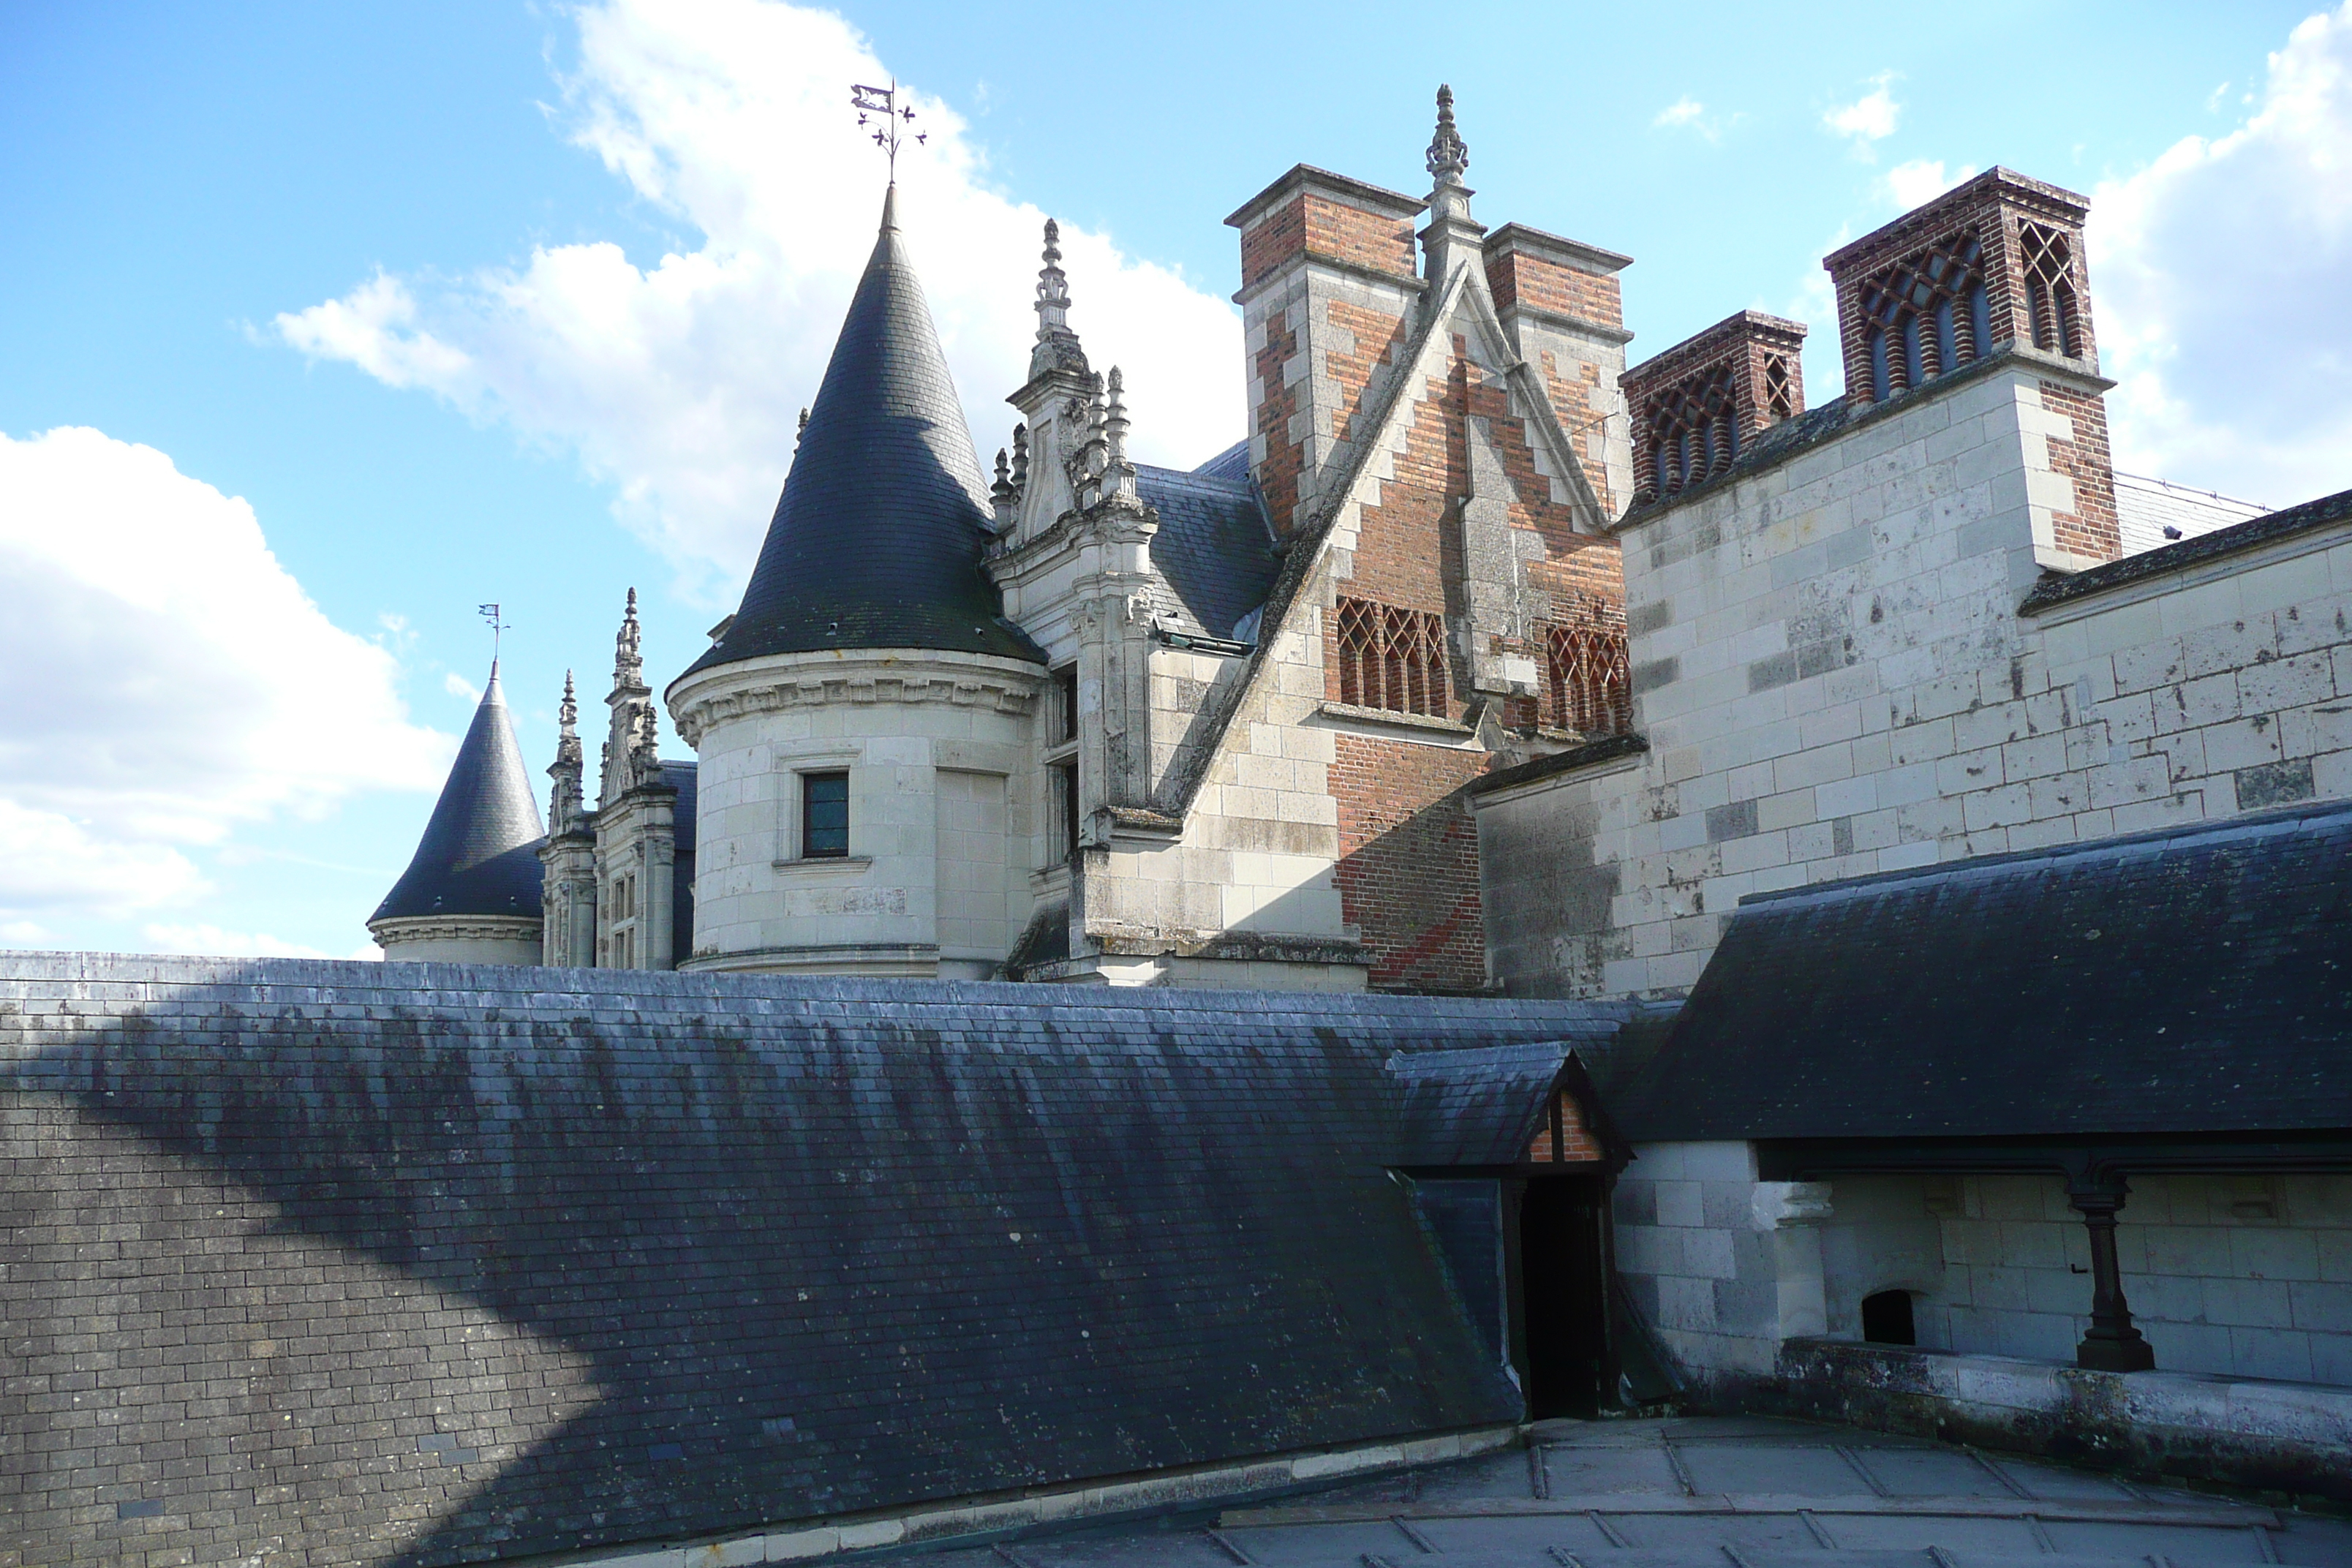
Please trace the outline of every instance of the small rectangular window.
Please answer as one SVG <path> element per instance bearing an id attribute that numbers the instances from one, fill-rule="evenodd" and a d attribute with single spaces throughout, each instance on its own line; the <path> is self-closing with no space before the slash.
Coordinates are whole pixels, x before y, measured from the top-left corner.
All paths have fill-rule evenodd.
<path id="1" fill-rule="evenodd" d="M 1056 793 L 1056 804 L 1066 858 L 1075 859 L 1079 849 L 1079 814 L 1078 773 L 1075 764 L 1063 764 L 1053 768 Z"/>
<path id="2" fill-rule="evenodd" d="M 1056 720 L 1055 740 L 1057 743 L 1076 740 L 1078 732 L 1078 682 L 1076 667 L 1074 663 L 1055 671 Z"/>
<path id="3" fill-rule="evenodd" d="M 802 858 L 808 858 L 847 857 L 848 851 L 849 801 L 847 772 L 810 773 L 802 775 Z"/>

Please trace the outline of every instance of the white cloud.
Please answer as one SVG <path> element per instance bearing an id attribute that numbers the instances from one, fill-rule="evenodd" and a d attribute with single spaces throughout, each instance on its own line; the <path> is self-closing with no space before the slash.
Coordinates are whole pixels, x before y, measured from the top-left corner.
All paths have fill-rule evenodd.
<path id="1" fill-rule="evenodd" d="M 2105 370 L 2122 384 L 2108 398 L 2118 466 L 2282 506 L 2352 486 L 2352 0 L 2335 11 L 2305 19 L 2270 59 L 2256 110 L 2237 130 L 2214 141 L 2188 136 L 2136 174 L 2096 187 L 2089 237 L 2095 321 Z"/>
<path id="2" fill-rule="evenodd" d="M 482 689 L 476 686 L 457 671 L 452 670 L 445 674 L 443 683 L 444 689 L 450 695 L 478 704 L 483 695 Z"/>
<path id="3" fill-rule="evenodd" d="M 1874 144 L 1892 135 L 1896 129 L 1902 106 L 1892 98 L 1891 86 L 1897 74 L 1889 70 L 1871 79 L 1874 90 L 1852 103 L 1825 111 L 1822 123 L 1832 132 L 1852 140 L 1858 157 L 1874 157 Z"/>
<path id="4" fill-rule="evenodd" d="M 539 247 L 525 262 L 446 287 L 379 275 L 341 299 L 277 318 L 285 340 L 313 357 L 347 361 L 390 385 L 425 387 L 478 416 L 505 420 L 529 437 L 577 450 L 588 470 L 617 487 L 616 514 L 670 556 L 694 588 L 721 600 L 755 554 L 790 456 L 798 409 L 812 400 L 878 217 L 884 168 L 847 107 L 847 83 L 890 79 L 864 37 L 836 15 L 761 0 L 608 0 L 576 11 L 582 58 L 557 118 L 648 205 L 699 231 L 699 245 L 641 265 L 612 241 Z M 1001 400 L 1025 377 L 1042 212 L 990 188 L 981 149 L 952 110 L 919 94 L 913 100 L 929 142 L 901 153 L 899 213 L 985 462 L 1007 438 L 1014 416 Z M 1244 435 L 1239 318 L 1228 301 L 1164 268 L 1121 254 L 1109 237 L 1064 225 L 1063 246 L 1076 302 L 1073 319 L 1097 365 L 1126 369 L 1138 457 L 1182 466 L 1202 460 Z"/>
<path id="5" fill-rule="evenodd" d="M 183 849 L 222 842 L 235 827 L 286 811 L 313 816 L 358 789 L 436 789 L 455 742 L 408 722 L 396 691 L 394 655 L 332 626 L 270 552 L 250 506 L 179 472 L 164 454 L 85 428 L 59 428 L 23 441 L 0 436 L 0 667 L 16 672 L 0 739 L 0 920 L 115 914 L 183 902 L 205 890 L 204 879 Z"/>
<path id="6" fill-rule="evenodd" d="M 1895 205 L 1906 211 L 1916 207 L 1977 174 L 1977 170 L 1972 164 L 1948 174 L 1943 162 L 1921 159 L 1906 162 L 1887 170 L 1883 182 L 1887 195 Z"/>
<path id="7" fill-rule="evenodd" d="M 1703 102 L 1685 95 L 1654 117 L 1653 126 L 1664 128 L 1688 128 L 1710 142 L 1718 142 L 1726 129 L 1738 124 L 1745 116 L 1741 113 L 1709 115 Z"/>

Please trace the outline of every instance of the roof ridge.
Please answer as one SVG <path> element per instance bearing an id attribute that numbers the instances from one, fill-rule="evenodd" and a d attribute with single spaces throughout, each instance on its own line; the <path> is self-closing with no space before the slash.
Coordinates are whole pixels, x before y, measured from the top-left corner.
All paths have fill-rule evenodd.
<path id="1" fill-rule="evenodd" d="M 2016 850 L 1744 895 L 1737 907 L 1836 901 L 1902 884 L 1922 885 L 1938 880 L 1954 880 L 2038 860 L 2088 859 L 2123 855 L 2169 843 L 2238 837 L 2254 837 L 2289 830 L 2305 820 L 2330 826 L 2329 818 L 2342 818 L 2352 826 L 2352 800 L 2314 802 L 2088 840 Z"/>

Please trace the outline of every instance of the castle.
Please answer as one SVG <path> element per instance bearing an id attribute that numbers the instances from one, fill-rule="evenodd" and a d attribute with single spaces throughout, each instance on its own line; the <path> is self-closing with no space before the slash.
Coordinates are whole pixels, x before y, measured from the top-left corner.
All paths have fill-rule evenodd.
<path id="1" fill-rule="evenodd" d="M 2112 472 L 2080 196 L 1998 167 L 1830 255 L 1845 392 L 1808 405 L 1798 323 L 1747 310 L 1628 369 L 1614 252 L 1471 216 L 1466 153 L 1442 90 L 1426 200 L 1300 165 L 1238 209 L 1249 436 L 1188 473 L 1132 463 L 1120 372 L 1095 373 L 1048 225 L 1034 355 L 992 483 L 966 433 L 890 198 L 741 605 L 658 699 L 642 669 L 634 595 L 621 626 L 594 806 L 570 684 L 543 826 L 495 671 L 413 862 L 369 925 L 393 963 L 0 953 L 0 1279 L 26 1370 L 0 1439 L 34 1460 L 17 1514 L 38 1552 L 77 1561 L 110 1541 L 199 1561 L 772 1563 L 949 1542 L 1542 1440 L 1528 1418 L 1660 1406 L 1790 1414 L 2352 1500 L 2352 490 L 2272 511 Z M 1533 1450 L 1512 1520 L 1591 1515 L 1596 1553 L 1630 1545 Z M 1831 1546 L 1801 1500 L 1725 1500 L 1742 1517 Z M 1662 1456 L 1650 1502 L 1711 1507 Z M 1198 1560 L 1250 1560 L 1211 1531 Z M 696 758 L 659 754 L 664 714 Z"/>

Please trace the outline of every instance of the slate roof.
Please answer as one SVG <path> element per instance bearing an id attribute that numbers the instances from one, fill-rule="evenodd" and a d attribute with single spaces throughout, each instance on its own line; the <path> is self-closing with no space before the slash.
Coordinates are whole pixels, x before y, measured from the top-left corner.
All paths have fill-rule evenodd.
<path id="1" fill-rule="evenodd" d="M 543 869 L 537 854 L 545 832 L 506 706 L 495 660 L 481 700 L 410 864 L 368 921 L 432 916 L 541 915 Z"/>
<path id="2" fill-rule="evenodd" d="M 1399 1052 L 1384 1067 L 1403 1091 L 1402 1163 L 1412 1166 L 1503 1165 L 1520 1163 L 1546 1115 L 1577 1044 L 1605 1047 L 1617 1031 L 1616 1023 L 1598 1021 L 1564 1030 L 1560 1039 L 1476 1048 Z"/>
<path id="3" fill-rule="evenodd" d="M 879 236 L 851 303 L 740 605 L 729 626 L 688 672 L 770 655 L 827 648 L 904 647 L 968 652 L 1033 661 L 1042 657 L 1025 636 L 1002 618 L 1002 601 L 979 567 L 991 518 L 989 494 L 928 307 L 895 219 L 895 186 L 885 203 Z"/>
<path id="4" fill-rule="evenodd" d="M 2159 1135 L 2352 1131 L 2352 805 L 2336 804 L 1743 899 L 1661 1051 L 1612 1108 L 1630 1141 Z"/>
<path id="5" fill-rule="evenodd" d="M 2046 574 L 2020 605 L 2020 614 L 2030 615 L 2051 606 L 2111 588 L 2159 576 L 2298 535 L 2352 521 L 2352 490 L 2346 490 L 2108 563 L 2073 574 Z"/>
<path id="6" fill-rule="evenodd" d="M 1236 624 L 1265 604 L 1280 566 L 1273 534 L 1247 466 L 1246 441 L 1189 473 L 1138 465 L 1137 486 L 1140 499 L 1158 511 L 1160 528 L 1151 542 L 1150 559 L 1158 582 L 1157 609 L 1163 624 L 1184 633 L 1235 641 Z"/>
<path id="7" fill-rule="evenodd" d="M 573 1370 L 482 1379 L 452 1408 L 440 1353 L 337 1355 L 334 1388 L 302 1384 L 149 1434 L 241 1450 L 290 1413 L 310 1446 L 382 1469 L 381 1485 L 250 1517 L 258 1535 L 348 1529 L 342 1510 L 398 1504 L 435 1521 L 404 1563 L 465 1563 L 1517 1420 L 1522 1402 L 1452 1292 L 1393 1167 L 1411 1154 L 1396 1057 L 1601 1038 L 1623 1009 L 1571 1002 L 1076 988 L 459 966 L 0 953 L 0 1091 L 60 1110 L 0 1129 L 38 1128 L 46 1162 L 18 1157 L 11 1193 L 23 1212 L 90 1208 L 61 1149 L 110 1159 L 126 1126 L 170 1159 L 147 1178 L 106 1186 L 134 1244 L 84 1282 L 69 1249 L 13 1329 L 32 1344 L 79 1331 L 75 1312 L 133 1312 L 163 1292 L 180 1301 L 218 1253 L 253 1308 L 219 1352 L 188 1337 L 106 1376 L 108 1400 L 152 1404 L 261 1336 L 294 1368 L 354 1335 L 393 1348 L 494 1315 L 500 1367 Z M 419 1433 L 499 1461 L 455 1479 L 418 1458 Z M 224 1184 L 269 1214 L 269 1231 L 332 1244 L 254 1247 L 247 1208 L 221 1209 Z M 146 1202 L 173 1204 L 171 1224 L 130 1224 Z M 198 1476 L 174 1492 L 184 1512 L 207 1507 Z M 361 1302 L 337 1293 L 345 1273 L 376 1285 Z"/>

